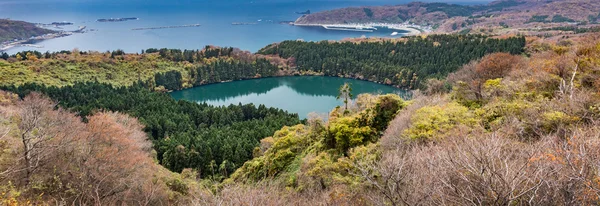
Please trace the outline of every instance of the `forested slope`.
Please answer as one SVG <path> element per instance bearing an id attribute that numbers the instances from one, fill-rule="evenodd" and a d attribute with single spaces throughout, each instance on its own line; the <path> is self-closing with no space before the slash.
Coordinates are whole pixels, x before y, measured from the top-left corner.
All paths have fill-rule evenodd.
<path id="1" fill-rule="evenodd" d="M 513 54 L 521 54 L 525 45 L 525 37 L 513 37 L 506 39 L 498 39 L 472 35 L 468 36 L 454 35 L 432 35 L 424 38 L 420 37 L 410 37 L 398 42 L 387 41 L 379 42 L 363 42 L 359 43 L 345 42 L 316 42 L 286 41 L 265 47 L 258 52 L 259 54 L 277 55 L 283 58 L 292 58 L 298 70 L 312 71 L 329 76 L 337 76 L 363 79 L 397 86 L 408 89 L 422 88 L 422 83 L 431 78 L 444 78 L 448 73 L 456 71 L 462 65 L 482 57 L 487 54 L 497 52 L 507 52 Z"/>
<path id="2" fill-rule="evenodd" d="M 328 123 L 313 117 L 306 124 L 282 128 L 271 137 L 261 140 L 261 155 L 247 162 L 226 181 L 221 196 L 231 203 L 244 203 L 236 199 L 245 197 L 244 193 L 265 194 L 249 200 L 256 204 L 281 204 L 287 202 L 301 204 L 305 201 L 317 201 L 322 204 L 345 205 L 433 205 L 453 204 L 510 205 L 598 204 L 599 182 L 597 159 L 600 149 L 600 54 L 598 33 L 579 39 L 564 39 L 557 43 L 533 38 L 528 46 L 529 57 L 500 53 L 489 54 L 478 60 L 462 66 L 458 71 L 451 73 L 447 79 L 428 82 L 428 89 L 409 101 L 395 101 L 393 96 L 360 96 L 346 112 L 343 108 L 335 108 L 330 114 Z"/>
<path id="3" fill-rule="evenodd" d="M 301 123 L 297 114 L 289 114 L 279 109 L 267 108 L 262 105 L 232 105 L 225 107 L 217 107 L 185 101 L 176 101 L 166 94 L 152 92 L 138 85 L 114 88 L 108 84 L 90 83 L 79 83 L 72 86 L 59 87 L 47 87 L 42 85 L 28 84 L 17 87 L 2 87 L 3 90 L 11 91 L 23 97 L 33 91 L 38 91 L 48 96 L 62 107 L 69 109 L 85 119 L 96 112 L 103 111 L 123 112 L 139 119 L 152 143 L 158 159 L 162 165 L 174 172 L 180 172 L 185 168 L 191 168 L 197 170 L 203 178 L 214 176 L 213 178 L 226 177 L 246 161 L 252 158 L 253 151 L 260 139 L 270 136 L 275 131 L 284 126 L 290 126 Z"/>
<path id="4" fill-rule="evenodd" d="M 56 103 L 38 93 L 32 93 L 21 100 L 17 95 L 0 91 L 0 177 L 0 205 L 51 205 L 55 204 L 88 205 L 106 204 L 113 205 L 121 204 L 134 205 L 189 205 L 196 200 L 190 197 L 198 194 L 199 185 L 194 179 L 169 171 L 156 163 L 151 144 L 137 119 L 122 113 L 114 112 L 99 112 L 89 117 L 85 123 L 73 113 L 56 107 Z"/>
<path id="5" fill-rule="evenodd" d="M 206 84 L 254 78 L 293 75 L 322 75 L 354 78 L 383 83 L 409 89 L 422 88 L 424 81 L 431 78 L 442 78 L 462 65 L 490 53 L 497 52 L 522 53 L 525 42 L 525 37 L 513 37 L 502 39 L 473 35 L 433 35 L 425 37 L 414 37 L 404 38 L 398 41 L 358 42 L 309 42 L 289 41 L 267 46 L 255 54 L 231 48 L 206 47 L 202 50 L 148 49 L 142 54 L 127 54 L 120 50 L 103 53 L 95 52 L 67 51 L 51 53 L 21 52 L 14 55 L 3 54 L 1 58 L 7 61 L 0 61 L 0 85 L 21 85 L 27 83 L 41 83 L 46 85 L 59 86 L 71 85 L 78 82 L 99 82 L 119 86 L 128 86 L 141 81 L 145 87 L 158 91 L 177 90 Z"/>
<path id="6" fill-rule="evenodd" d="M 116 86 L 130 86 L 137 82 L 143 82 L 144 86 L 157 91 L 176 90 L 206 84 L 245 79 L 283 75 L 284 63 L 280 63 L 274 58 L 267 59 L 250 53 L 231 48 L 206 47 L 202 50 L 156 49 L 148 49 L 142 54 L 127 54 L 120 50 L 102 53 L 98 52 L 74 51 L 49 52 L 25 51 L 10 55 L 3 53 L 0 58 L 7 61 L 0 61 L 0 85 L 21 85 L 27 83 L 35 83 L 53 86 L 61 86 L 72 85 L 79 82 L 95 82 L 106 83 Z"/>

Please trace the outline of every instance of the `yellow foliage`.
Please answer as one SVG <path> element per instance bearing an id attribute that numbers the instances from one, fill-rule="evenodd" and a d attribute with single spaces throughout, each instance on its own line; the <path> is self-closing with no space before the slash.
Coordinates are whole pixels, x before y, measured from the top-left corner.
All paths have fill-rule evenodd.
<path id="1" fill-rule="evenodd" d="M 563 112 L 555 111 L 552 112 L 544 112 L 542 115 L 544 121 L 543 122 L 544 127 L 548 130 L 554 130 L 559 126 L 567 126 L 575 123 L 581 119 L 578 117 L 568 115 Z"/>
<path id="2" fill-rule="evenodd" d="M 111 59 L 103 53 L 92 53 L 84 55 L 59 55 L 55 58 L 49 59 L 38 59 L 35 54 L 27 53 L 26 58 L 30 61 L 20 61 L 12 62 L 0 61 L 0 85 L 22 85 L 28 83 L 37 83 L 49 86 L 62 86 L 71 85 L 77 82 L 85 82 L 96 81 L 111 84 L 117 86 L 129 86 L 138 81 L 153 80 L 156 73 L 163 73 L 169 71 L 178 71 L 182 74 L 185 88 L 191 86 L 189 78 L 189 63 L 179 63 L 161 59 L 156 56 L 159 54 L 131 55 L 127 55 L 125 59 Z M 23 60 L 23 56 L 17 55 L 16 59 Z"/>
<path id="3" fill-rule="evenodd" d="M 478 122 L 474 117 L 473 113 L 467 108 L 455 102 L 442 105 L 430 106 L 426 106 L 416 111 L 411 120 L 411 127 L 404 132 L 409 139 L 418 140 L 426 140 L 443 137 L 450 130 L 459 125 L 465 125 L 471 127 L 475 127 Z"/>

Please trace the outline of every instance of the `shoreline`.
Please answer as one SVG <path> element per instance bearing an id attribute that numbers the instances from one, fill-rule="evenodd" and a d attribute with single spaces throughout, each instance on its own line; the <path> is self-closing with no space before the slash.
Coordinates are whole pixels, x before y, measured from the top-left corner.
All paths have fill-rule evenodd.
<path id="1" fill-rule="evenodd" d="M 80 26 L 79 29 L 72 31 L 58 31 L 55 33 L 51 33 L 33 37 L 26 39 L 20 39 L 16 41 L 8 41 L 10 42 L 4 44 L 0 44 L 0 52 L 4 52 L 13 48 L 18 47 L 24 47 L 43 48 L 43 46 L 42 45 L 38 45 L 35 43 L 44 41 L 63 37 L 70 36 L 76 33 L 84 33 L 85 31 L 84 30 L 88 27 L 84 26 Z"/>
<path id="2" fill-rule="evenodd" d="M 363 32 L 372 32 L 378 28 L 385 28 L 393 30 L 408 31 L 404 36 L 413 36 L 431 32 L 431 30 L 418 25 L 410 24 L 402 24 L 380 23 L 372 23 L 350 24 L 322 24 L 318 23 L 314 24 L 308 24 L 290 23 L 291 25 L 305 27 L 321 27 L 328 30 L 341 30 Z"/>
<path id="3" fill-rule="evenodd" d="M 320 74 L 322 73 L 310 72 L 304 71 L 304 73 L 300 73 L 303 71 L 295 71 L 296 73 L 285 74 L 281 75 L 268 76 L 255 78 L 248 78 L 233 80 L 227 80 L 219 82 L 207 83 L 180 89 L 181 90 L 171 90 L 166 93 L 176 92 L 174 91 L 180 91 L 193 88 L 198 87 L 217 84 L 228 83 L 240 81 L 252 80 L 261 79 L 271 78 L 286 77 L 301 77 L 308 76 L 306 77 L 314 76 L 329 77 L 349 79 L 362 81 L 369 82 L 382 85 L 391 87 L 408 92 L 410 92 L 414 91 L 391 84 L 385 84 L 382 82 L 373 81 L 366 79 L 358 78 L 351 76 L 335 76 Z M 178 70 L 173 70 L 176 71 Z"/>

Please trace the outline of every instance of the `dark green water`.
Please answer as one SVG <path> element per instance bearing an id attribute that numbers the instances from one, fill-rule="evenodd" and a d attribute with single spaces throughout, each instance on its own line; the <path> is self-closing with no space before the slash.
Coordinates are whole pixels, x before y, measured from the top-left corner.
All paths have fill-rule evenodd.
<path id="1" fill-rule="evenodd" d="M 336 99 L 339 87 L 345 83 L 351 83 L 355 98 L 358 94 L 367 93 L 381 94 L 394 93 L 399 94 L 402 96 L 406 95 L 406 91 L 380 84 L 365 81 L 332 77 L 312 76 L 297 76 L 295 77 L 283 77 L 256 79 L 208 85 L 188 89 L 171 93 L 172 97 L 178 100 L 183 99 L 200 103 L 205 102 L 208 104 L 220 106 L 240 103 L 245 104 L 252 103 L 256 105 L 263 104 L 268 107 L 275 107 L 295 113 L 299 113 L 300 118 L 304 118 L 311 112 L 324 113 L 328 113 L 335 107 L 344 103 L 340 100 Z"/>

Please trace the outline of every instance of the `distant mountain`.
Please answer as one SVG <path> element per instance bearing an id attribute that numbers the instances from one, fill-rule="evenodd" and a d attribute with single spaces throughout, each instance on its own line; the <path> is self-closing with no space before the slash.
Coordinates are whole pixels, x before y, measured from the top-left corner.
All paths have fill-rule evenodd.
<path id="1" fill-rule="evenodd" d="M 600 1 L 592 0 L 501 0 L 492 2 L 486 5 L 462 5 L 443 3 L 432 3 L 414 2 L 407 4 L 391 6 L 372 6 L 344 8 L 304 15 L 296 20 L 295 24 L 324 24 L 376 22 L 381 23 L 399 23 L 408 21 L 412 23 L 433 25 L 436 30 L 442 32 L 449 32 L 467 29 L 485 29 L 497 27 L 502 28 L 527 28 L 539 26 L 543 23 L 547 26 L 561 26 L 575 24 L 592 24 L 600 22 Z"/>
<path id="2" fill-rule="evenodd" d="M 27 22 L 4 19 L 0 19 L 0 43 L 10 40 L 17 39 L 24 39 L 29 38 L 33 36 L 39 36 L 44 34 L 55 33 L 55 31 L 38 27 L 35 24 Z"/>

